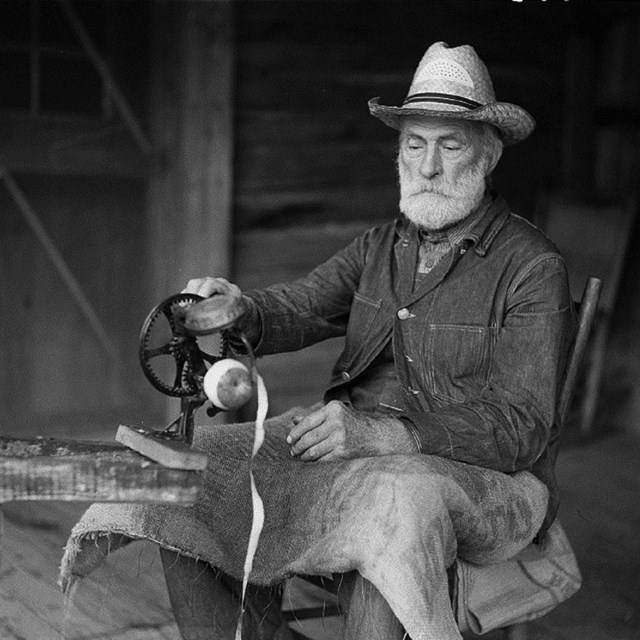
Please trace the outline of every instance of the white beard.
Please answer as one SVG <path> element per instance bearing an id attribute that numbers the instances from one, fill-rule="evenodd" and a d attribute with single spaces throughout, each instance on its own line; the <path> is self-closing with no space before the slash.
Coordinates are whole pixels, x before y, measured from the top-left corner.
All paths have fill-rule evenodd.
<path id="1" fill-rule="evenodd" d="M 400 211 L 412 222 L 419 227 L 432 231 L 437 231 L 450 226 L 464 219 L 480 204 L 486 188 L 485 177 L 486 159 L 483 159 L 463 173 L 454 184 L 444 178 L 433 181 L 427 181 L 419 175 L 415 180 L 411 178 L 400 160 L 398 164 L 400 186 Z"/>

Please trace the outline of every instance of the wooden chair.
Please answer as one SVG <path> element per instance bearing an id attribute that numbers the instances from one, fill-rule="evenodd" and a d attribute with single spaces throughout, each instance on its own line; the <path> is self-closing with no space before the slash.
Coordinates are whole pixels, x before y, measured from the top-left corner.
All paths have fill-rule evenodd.
<path id="1" fill-rule="evenodd" d="M 599 278 L 589 276 L 585 285 L 580 303 L 576 303 L 577 319 L 577 331 L 569 353 L 563 384 L 559 401 L 558 414 L 560 430 L 565 423 L 569 412 L 569 408 L 576 389 L 576 384 L 591 333 L 594 327 L 603 283 Z M 528 640 L 527 623 L 519 623 L 504 628 L 505 640 Z"/>
<path id="2" fill-rule="evenodd" d="M 586 282 L 580 302 L 575 304 L 577 313 L 577 331 L 568 356 L 564 379 L 559 401 L 558 416 L 561 429 L 567 417 L 570 404 L 575 391 L 578 376 L 591 332 L 595 321 L 603 282 L 597 277 L 589 277 Z M 315 606 L 302 607 L 283 611 L 286 618 L 291 624 L 316 618 L 324 618 L 341 615 L 341 610 L 335 598 L 337 587 L 334 581 L 324 577 L 316 576 L 300 576 L 301 579 L 318 587 L 322 590 L 329 593 L 330 602 Z M 527 623 L 520 623 L 503 628 L 505 640 L 527 640 Z M 292 629 L 294 634 L 298 638 L 302 639 L 309 638 L 300 630 Z M 452 572 L 450 578 L 455 579 Z"/>
<path id="3" fill-rule="evenodd" d="M 543 193 L 539 198 L 534 216 L 534 223 L 542 229 L 558 247 L 567 262 L 571 289 L 574 293 L 582 290 L 589 275 L 598 277 L 603 283 L 594 330 L 594 334 L 587 357 L 591 362 L 585 369 L 585 378 L 578 394 L 580 430 L 584 436 L 590 433 L 596 416 L 597 403 L 604 363 L 610 323 L 617 296 L 627 250 L 637 213 L 638 205 L 636 196 L 610 198 L 580 195 L 565 191 Z"/>

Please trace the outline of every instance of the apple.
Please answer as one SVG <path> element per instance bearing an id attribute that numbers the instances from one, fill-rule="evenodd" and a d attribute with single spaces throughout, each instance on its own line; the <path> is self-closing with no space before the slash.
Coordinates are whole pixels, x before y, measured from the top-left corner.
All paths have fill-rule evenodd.
<path id="1" fill-rule="evenodd" d="M 204 377 L 203 384 L 205 394 L 216 407 L 223 410 L 232 410 L 237 409 L 244 405 L 251 397 L 253 388 L 250 371 L 243 363 L 231 358 L 226 358 L 217 361 L 210 367 Z"/>

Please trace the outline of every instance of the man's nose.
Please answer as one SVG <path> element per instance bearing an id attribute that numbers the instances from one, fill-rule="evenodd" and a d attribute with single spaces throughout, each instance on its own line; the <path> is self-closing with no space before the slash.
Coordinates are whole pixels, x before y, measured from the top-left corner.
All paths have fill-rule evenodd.
<path id="1" fill-rule="evenodd" d="M 431 148 L 426 150 L 424 157 L 420 166 L 420 172 L 423 177 L 431 180 L 441 174 L 442 170 L 441 159 L 439 151 L 437 148 Z"/>

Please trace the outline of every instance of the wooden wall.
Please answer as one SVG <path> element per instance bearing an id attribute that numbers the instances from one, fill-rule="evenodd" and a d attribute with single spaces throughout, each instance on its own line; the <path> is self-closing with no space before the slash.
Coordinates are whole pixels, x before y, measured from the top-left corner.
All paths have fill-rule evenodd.
<path id="1" fill-rule="evenodd" d="M 106 93 L 99 72 L 91 62 L 57 2 L 3 2 L 0 30 L 0 76 L 4 85 L 0 102 L 0 305 L 0 433 L 84 435 L 97 429 L 116 430 L 118 423 L 143 421 L 150 395 L 137 362 L 137 334 L 147 311 L 141 292 L 145 290 L 147 253 L 144 241 L 145 159 Z M 71 3 L 126 100 L 134 118 L 143 118 L 146 105 L 144 78 L 146 68 L 145 5 L 136 3 L 79 3 Z M 61 272 L 68 274 L 76 288 L 71 291 Z M 55 262 L 47 246 L 55 252 Z M 13 183 L 20 195 L 10 189 Z"/>
<path id="2" fill-rule="evenodd" d="M 69 177 L 20 174 L 16 181 L 90 303 L 109 337 L 116 344 L 117 356 L 114 360 L 92 328 L 81 308 L 4 186 L 0 185 L 0 256 L 2 321 L 0 325 L 0 429 L 4 432 L 43 432 L 54 427 L 59 433 L 79 433 L 135 416 L 142 400 L 135 382 L 138 373 L 136 328 L 142 324 L 144 309 L 140 303 L 145 256 L 141 242 L 144 217 L 144 184 L 138 179 L 98 177 Z"/>
<path id="3" fill-rule="evenodd" d="M 367 100 L 378 95 L 389 104 L 402 104 L 415 67 L 429 44 L 440 39 L 452 45 L 473 43 L 490 68 L 499 98 L 525 105 L 539 122 L 536 137 L 506 152 L 498 176 L 500 186 L 521 213 L 530 214 L 536 189 L 558 178 L 561 140 L 564 42 L 568 17 L 563 8 L 503 2 L 293 2 L 243 2 L 238 4 L 237 130 L 236 183 L 236 229 L 313 222 L 386 219 L 395 213 L 395 132 L 367 114 Z"/>

